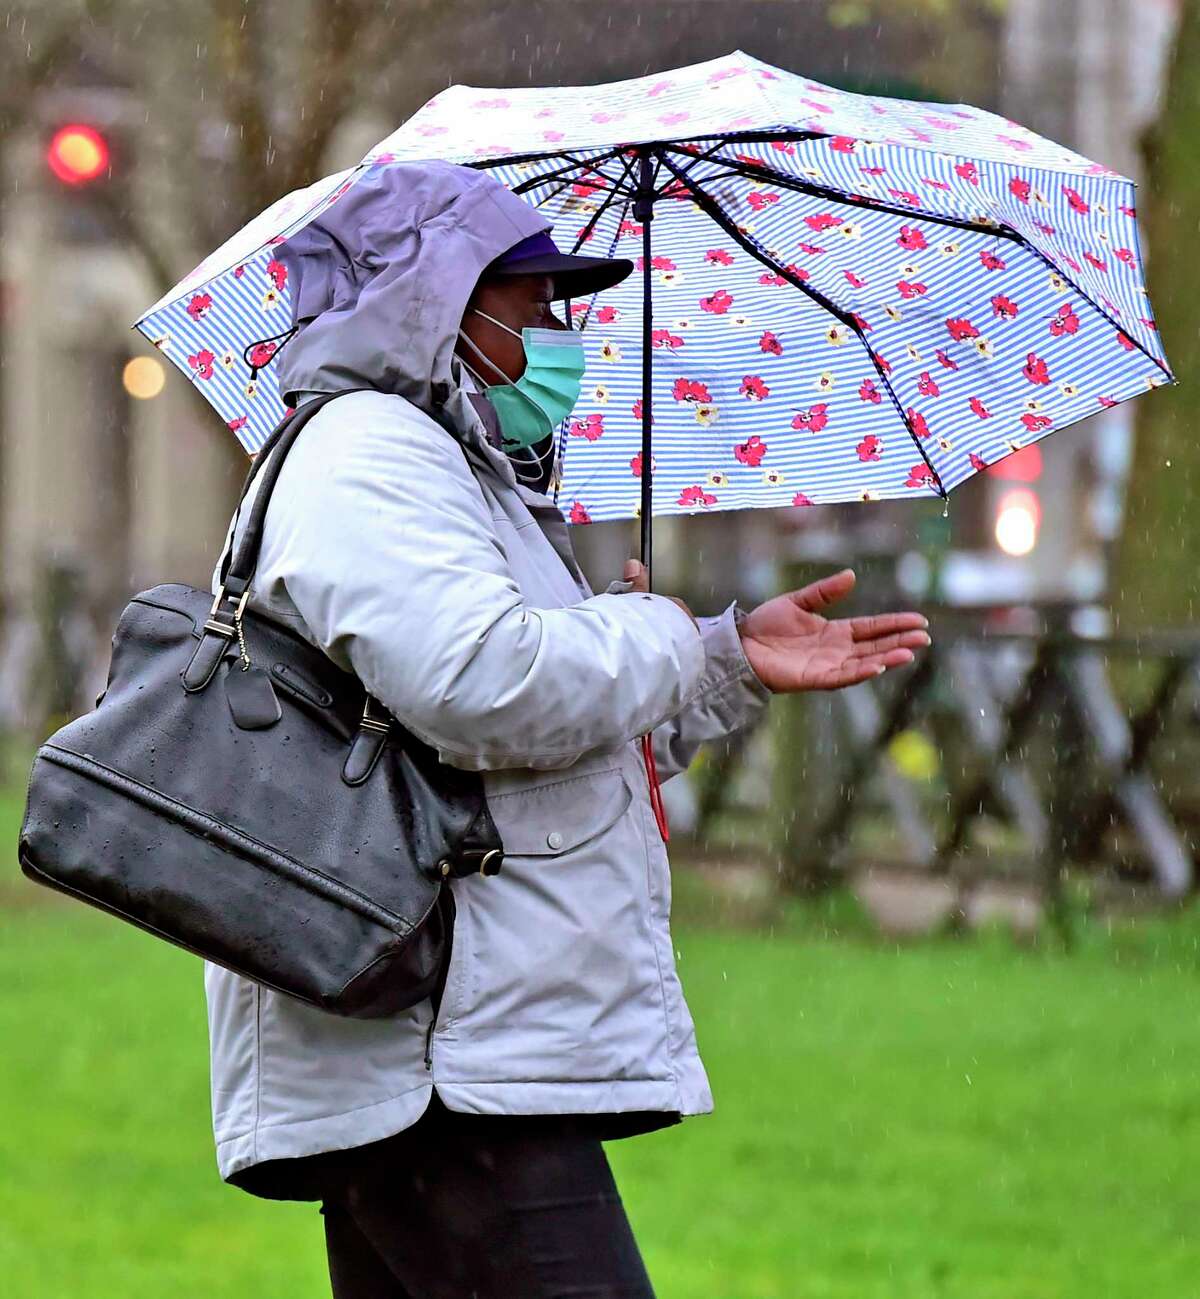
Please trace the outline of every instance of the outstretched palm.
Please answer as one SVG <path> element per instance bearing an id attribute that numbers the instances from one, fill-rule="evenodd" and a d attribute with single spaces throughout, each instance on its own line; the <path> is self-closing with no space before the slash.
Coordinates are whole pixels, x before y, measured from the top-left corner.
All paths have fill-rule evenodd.
<path id="1" fill-rule="evenodd" d="M 908 612 L 830 620 L 820 613 L 848 594 L 856 583 L 853 571 L 846 570 L 797 590 L 782 594 L 758 606 L 743 621 L 739 629 L 745 654 L 756 675 L 774 692 L 838 689 L 871 679 L 886 669 L 912 662 L 914 651 L 930 644 L 926 619 L 918 613 Z"/>

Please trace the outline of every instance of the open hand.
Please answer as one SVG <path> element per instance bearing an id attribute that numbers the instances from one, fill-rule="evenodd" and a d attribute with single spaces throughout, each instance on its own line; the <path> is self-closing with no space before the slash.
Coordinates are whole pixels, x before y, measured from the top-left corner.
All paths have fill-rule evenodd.
<path id="1" fill-rule="evenodd" d="M 738 627 L 744 652 L 757 677 L 773 692 L 837 689 L 859 683 L 914 660 L 914 651 L 930 645 L 926 619 L 915 611 L 829 620 L 821 612 L 847 595 L 855 587 L 855 573 L 847 569 L 795 591 L 782 594 L 756 607 Z"/>

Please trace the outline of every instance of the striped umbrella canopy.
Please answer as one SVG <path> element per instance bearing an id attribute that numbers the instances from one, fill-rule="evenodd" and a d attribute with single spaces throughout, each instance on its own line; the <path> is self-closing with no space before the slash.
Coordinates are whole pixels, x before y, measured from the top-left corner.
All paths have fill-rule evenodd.
<path id="1" fill-rule="evenodd" d="M 558 433 L 562 472 L 557 502 L 573 523 L 641 515 L 644 552 L 648 552 L 650 515 L 944 495 L 967 477 L 1055 430 L 1172 380 L 1144 288 L 1132 181 L 1012 122 L 973 107 L 904 101 L 842 92 L 738 53 L 650 77 L 590 87 L 507 89 L 448 88 L 367 154 L 360 165 L 283 198 L 217 251 L 136 323 L 204 392 L 248 450 L 254 452 L 285 411 L 267 361 L 291 322 L 288 284 L 271 248 L 319 213 L 370 168 L 434 157 L 486 168 L 547 216 L 560 249 L 636 257 L 639 275 L 569 310 L 586 343 L 587 367 L 581 399 Z"/>

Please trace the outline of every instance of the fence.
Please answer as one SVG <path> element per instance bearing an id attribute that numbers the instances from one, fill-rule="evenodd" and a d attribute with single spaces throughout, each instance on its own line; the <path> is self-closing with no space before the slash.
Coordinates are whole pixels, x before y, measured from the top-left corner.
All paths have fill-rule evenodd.
<path id="1" fill-rule="evenodd" d="M 695 835 L 703 840 L 724 819 L 748 814 L 768 827 L 785 886 L 810 890 L 863 861 L 922 870 L 930 875 L 1015 875 L 1038 884 L 1052 907 L 1058 899 L 1066 867 L 1148 884 L 1164 899 L 1188 895 L 1195 879 L 1194 840 L 1200 821 L 1195 775 L 1200 771 L 1200 636 L 1188 633 L 1101 640 L 1056 633 L 1041 636 L 991 635 L 935 627 L 935 645 L 915 667 L 850 690 L 777 699 L 767 735 L 734 737 L 699 768 Z M 746 766 L 757 763 L 759 790 L 769 778 L 770 796 L 745 805 Z"/>

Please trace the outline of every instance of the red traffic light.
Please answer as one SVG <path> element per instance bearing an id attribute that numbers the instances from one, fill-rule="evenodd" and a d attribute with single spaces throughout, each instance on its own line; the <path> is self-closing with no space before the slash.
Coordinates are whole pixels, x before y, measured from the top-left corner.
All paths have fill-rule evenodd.
<path id="1" fill-rule="evenodd" d="M 1027 488 L 1016 488 L 1006 491 L 999 503 L 994 523 L 994 535 L 999 548 L 1012 557 L 1021 558 L 1030 554 L 1037 545 L 1042 517 L 1042 508 L 1038 494 Z"/>
<path id="2" fill-rule="evenodd" d="M 48 166 L 60 180 L 71 185 L 81 185 L 95 180 L 108 169 L 110 152 L 108 143 L 103 135 L 90 125 L 73 122 L 58 129 L 51 140 L 46 154 Z"/>
<path id="3" fill-rule="evenodd" d="M 990 466 L 986 472 L 993 477 L 1021 482 L 1034 482 L 1040 478 L 1044 466 L 1040 447 L 1034 443 L 1020 448 Z"/>

